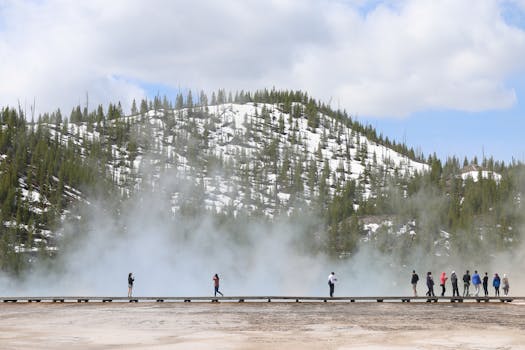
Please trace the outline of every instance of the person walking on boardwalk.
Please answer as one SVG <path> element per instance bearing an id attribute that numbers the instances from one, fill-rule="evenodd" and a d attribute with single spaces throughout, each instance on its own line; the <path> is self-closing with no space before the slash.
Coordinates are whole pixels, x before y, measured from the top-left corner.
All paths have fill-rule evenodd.
<path id="1" fill-rule="evenodd" d="M 214 296 L 217 296 L 217 294 L 221 294 L 219 295 L 224 296 L 219 290 L 219 284 L 220 280 L 218 274 L 216 274 L 213 276 L 214 288 Z"/>
<path id="2" fill-rule="evenodd" d="M 469 295 L 469 289 L 471 277 L 469 273 L 469 270 L 466 270 L 466 272 L 463 276 L 464 288 L 463 293 L 463 297 L 468 297 Z"/>
<path id="3" fill-rule="evenodd" d="M 494 275 L 493 282 L 493 286 L 495 289 L 495 296 L 499 296 L 500 295 L 499 290 L 501 281 L 499 276 L 496 272 Z"/>
<path id="4" fill-rule="evenodd" d="M 489 273 L 485 272 L 482 282 L 483 284 L 484 294 L 486 298 L 489 294 L 488 289 L 488 278 L 489 280 L 488 274 Z"/>
<path id="5" fill-rule="evenodd" d="M 134 281 L 134 278 L 131 272 L 128 275 L 128 297 L 132 297 L 132 293 Z"/>
<path id="6" fill-rule="evenodd" d="M 335 286 L 335 282 L 338 280 L 336 279 L 334 271 L 333 273 L 332 271 L 328 277 L 328 281 L 330 297 L 333 297 Z"/>
<path id="7" fill-rule="evenodd" d="M 444 296 L 446 291 L 446 287 L 445 286 L 448 279 L 447 275 L 446 277 L 446 272 L 442 272 L 440 278 L 440 285 L 442 289 L 441 297 L 442 296 Z"/>
<path id="8" fill-rule="evenodd" d="M 508 278 L 506 274 L 504 274 L 503 277 L 502 282 L 504 295 L 507 296 L 509 292 L 510 286 Z"/>
<path id="9" fill-rule="evenodd" d="M 475 270 L 473 275 L 472 276 L 472 284 L 474 285 L 475 291 L 475 295 L 476 297 L 479 296 L 481 280 L 481 278 L 477 271 L 478 270 Z"/>
<path id="10" fill-rule="evenodd" d="M 453 292 L 453 297 L 455 296 L 459 297 L 458 280 L 457 276 L 455 272 L 456 271 L 452 271 L 451 276 L 451 281 Z"/>
<path id="11" fill-rule="evenodd" d="M 414 269 L 412 274 L 411 281 L 411 282 L 413 290 L 414 296 L 417 297 L 417 284 L 419 280 L 419 277 L 417 273 L 416 273 Z"/>
<path id="12" fill-rule="evenodd" d="M 428 290 L 426 294 L 428 296 L 435 296 L 434 291 L 434 281 L 431 272 L 428 272 L 427 275 L 427 282 L 426 280 Z"/>

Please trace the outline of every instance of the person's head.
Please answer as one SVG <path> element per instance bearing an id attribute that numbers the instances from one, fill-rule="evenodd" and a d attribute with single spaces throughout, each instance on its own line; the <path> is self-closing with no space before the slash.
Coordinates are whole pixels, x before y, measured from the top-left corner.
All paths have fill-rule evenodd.
<path id="1" fill-rule="evenodd" d="M 499 277 L 497 272 L 496 274 L 495 272 L 494 276 L 497 277 Z"/>
<path id="2" fill-rule="evenodd" d="M 489 273 L 485 272 L 485 276 L 489 275 L 487 274 Z"/>
<path id="3" fill-rule="evenodd" d="M 478 273 L 476 269 L 474 272 L 476 275 Z"/>
<path id="4" fill-rule="evenodd" d="M 335 275 L 335 272 L 331 272 L 332 275 Z"/>
<path id="5" fill-rule="evenodd" d="M 452 271 L 451 274 L 455 274 L 455 271 Z"/>
<path id="6" fill-rule="evenodd" d="M 427 271 L 427 275 L 430 276 L 431 274 L 430 270 L 428 273 Z"/>
<path id="7" fill-rule="evenodd" d="M 414 275 L 416 273 L 414 269 L 413 271 Z"/>
<path id="8" fill-rule="evenodd" d="M 469 270 L 466 270 L 467 275 L 469 272 Z"/>
<path id="9" fill-rule="evenodd" d="M 133 276 L 132 275 L 131 271 L 128 276 L 129 277 Z"/>
<path id="10" fill-rule="evenodd" d="M 218 278 L 218 274 L 214 274 L 216 275 L 214 276 Z"/>

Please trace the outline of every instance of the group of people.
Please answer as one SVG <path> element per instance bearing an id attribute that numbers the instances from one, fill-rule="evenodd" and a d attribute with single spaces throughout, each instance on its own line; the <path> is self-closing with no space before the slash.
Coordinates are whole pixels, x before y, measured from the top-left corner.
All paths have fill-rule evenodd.
<path id="1" fill-rule="evenodd" d="M 476 269 L 471 277 L 469 270 L 467 270 L 463 277 L 463 297 L 471 296 L 470 292 L 470 285 L 472 284 L 474 288 L 474 293 L 472 296 L 479 296 L 481 284 L 483 286 L 484 296 L 489 296 L 488 285 L 489 279 L 487 271 L 482 278 Z M 500 296 L 500 286 L 502 286 L 504 295 L 507 296 L 510 288 L 509 279 L 505 273 L 501 279 L 497 272 L 495 273 L 492 280 L 492 285 L 495 290 L 495 296 Z M 458 277 L 455 271 L 452 271 L 450 278 L 452 289 L 452 297 L 459 296 Z M 434 289 L 434 280 L 431 272 L 427 272 L 426 282 L 428 290 L 425 296 L 435 296 Z M 337 279 L 334 272 L 331 272 L 328 277 L 329 295 L 333 298 L 335 286 Z M 442 272 L 439 278 L 441 289 L 441 296 L 445 296 L 447 282 L 449 278 L 446 274 L 446 272 Z M 220 295 L 223 296 L 223 293 L 219 291 L 220 281 L 218 274 L 216 274 L 212 277 L 214 288 L 214 296 Z M 419 277 L 415 270 L 413 270 L 411 280 L 414 296 L 417 297 L 417 285 L 419 281 Z M 135 279 L 131 271 L 128 276 L 128 297 L 132 297 L 133 284 Z"/>
<path id="2" fill-rule="evenodd" d="M 482 285 L 485 297 L 489 296 L 489 292 L 488 288 L 489 278 L 487 271 L 482 278 L 476 269 L 471 276 L 469 270 L 466 271 L 462 278 L 463 282 L 463 297 L 474 296 L 479 297 Z M 505 273 L 501 279 L 498 273 L 495 273 L 492 279 L 492 285 L 495 290 L 495 296 L 500 296 L 500 287 L 502 287 L 504 295 L 507 296 L 510 288 L 509 279 Z M 452 296 L 455 297 L 455 296 L 459 297 L 458 277 L 455 271 L 451 271 L 450 280 L 452 287 Z M 435 296 L 434 291 L 434 285 L 435 283 L 431 272 L 427 272 L 426 283 L 428 290 L 426 294 L 428 296 Z M 444 296 L 446 291 L 446 285 L 449 278 L 446 274 L 446 272 L 442 272 L 439 278 L 441 289 L 441 296 Z M 414 296 L 417 296 L 417 284 L 419 280 L 418 274 L 413 270 L 411 280 Z M 470 287 L 472 283 L 474 290 L 472 296 L 470 293 Z"/>

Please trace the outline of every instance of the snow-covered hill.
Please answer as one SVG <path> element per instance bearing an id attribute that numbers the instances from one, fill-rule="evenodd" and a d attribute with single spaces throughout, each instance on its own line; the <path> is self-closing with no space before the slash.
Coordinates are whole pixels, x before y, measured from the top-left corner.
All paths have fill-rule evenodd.
<path id="1" fill-rule="evenodd" d="M 260 211 L 269 216 L 291 212 L 299 205 L 307 205 L 326 188 L 326 195 L 331 196 L 349 180 L 353 180 L 362 187 L 362 196 L 372 196 L 370 174 L 409 176 L 426 171 L 428 165 L 410 159 L 386 147 L 373 142 L 346 126 L 344 122 L 319 113 L 318 127 L 312 128 L 309 124 L 302 104 L 296 103 L 292 107 L 304 112 L 295 116 L 284 112 L 278 104 L 247 103 L 243 104 L 228 103 L 211 106 L 177 110 L 155 110 L 109 121 L 114 125 L 119 123 L 129 131 L 134 144 L 126 143 L 112 145 L 112 156 L 107 165 L 107 173 L 121 189 L 123 194 L 130 195 L 147 184 L 155 190 L 168 191 L 172 199 L 172 210 L 176 211 L 198 192 L 207 209 L 219 212 L 227 210 L 236 213 L 240 210 L 249 212 Z M 52 131 L 65 145 L 73 138 L 75 142 L 87 145 L 91 142 L 100 138 L 99 125 L 77 124 L 70 123 L 64 135 L 62 127 L 54 127 Z M 163 181 L 163 174 L 176 175 L 178 185 Z"/>

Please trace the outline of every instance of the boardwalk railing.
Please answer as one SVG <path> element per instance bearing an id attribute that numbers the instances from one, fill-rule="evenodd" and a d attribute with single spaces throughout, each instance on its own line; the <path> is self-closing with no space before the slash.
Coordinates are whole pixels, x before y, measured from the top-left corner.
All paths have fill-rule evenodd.
<path id="1" fill-rule="evenodd" d="M 288 302 L 402 302 L 404 303 L 413 302 L 500 302 L 525 301 L 525 297 L 511 297 L 507 296 L 491 297 L 460 297 L 442 296 L 431 297 L 391 296 L 325 297 L 287 296 L 230 296 L 222 297 L 204 296 L 182 297 L 134 297 L 96 296 L 42 296 L 36 297 L 19 296 L 15 297 L 0 297 L 0 302 L 8 303 L 25 302 L 29 303 L 48 302 L 56 303 L 73 302 L 84 303 L 91 302 L 187 302 Z"/>

